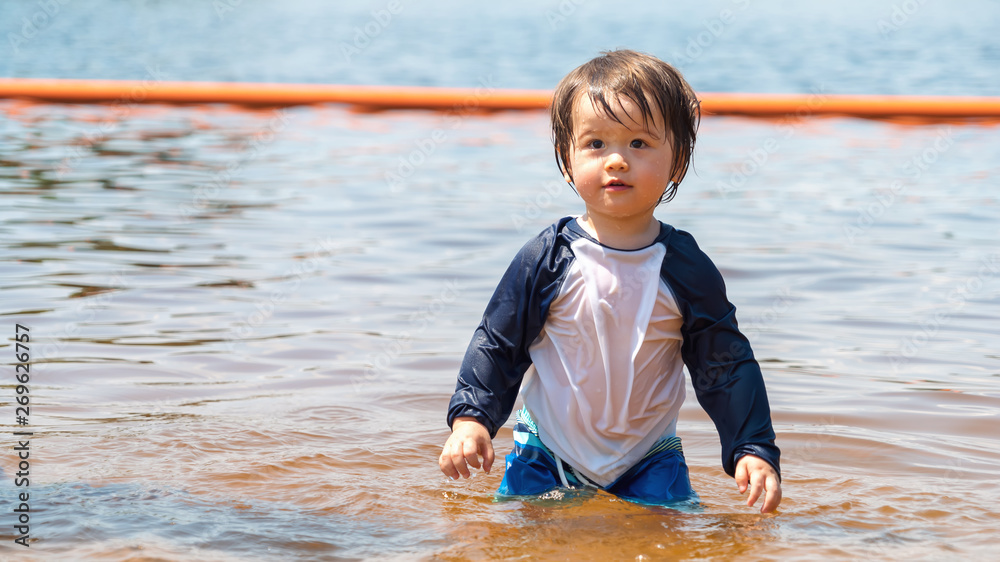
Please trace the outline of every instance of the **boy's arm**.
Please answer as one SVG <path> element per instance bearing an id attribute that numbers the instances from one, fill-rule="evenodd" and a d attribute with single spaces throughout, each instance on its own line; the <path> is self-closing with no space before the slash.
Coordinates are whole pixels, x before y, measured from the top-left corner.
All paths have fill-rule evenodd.
<path id="1" fill-rule="evenodd" d="M 568 248 L 556 244 L 557 231 L 566 218 L 527 243 L 510 264 L 488 305 L 485 313 L 471 340 L 460 368 L 456 390 L 450 402 L 447 421 L 454 430 L 454 420 L 464 417 L 476 419 L 492 438 L 510 415 L 524 374 L 532 363 L 527 349 L 540 333 L 550 304 L 558 293 L 560 280 L 572 258 Z"/>
<path id="2" fill-rule="evenodd" d="M 748 454 L 767 462 L 780 482 L 780 451 L 774 443 L 775 436 L 771 423 L 769 406 L 762 375 L 747 339 L 738 329 L 733 305 L 728 301 L 722 277 L 718 270 L 687 233 L 674 230 L 662 271 L 662 276 L 677 298 L 684 317 L 682 355 L 690 373 L 698 401 L 713 420 L 720 435 L 723 469 L 731 476 L 736 476 L 737 463 Z"/>
<path id="3" fill-rule="evenodd" d="M 736 328 L 735 307 L 728 314 L 718 321 L 691 332 L 685 339 L 684 347 L 690 347 L 685 357 L 698 401 L 713 420 L 720 435 L 723 468 L 728 475 L 735 476 L 736 463 L 745 455 L 754 455 L 770 464 L 780 479 L 780 451 L 775 444 L 775 434 L 772 427 L 769 404 L 761 372 L 747 340 Z"/>

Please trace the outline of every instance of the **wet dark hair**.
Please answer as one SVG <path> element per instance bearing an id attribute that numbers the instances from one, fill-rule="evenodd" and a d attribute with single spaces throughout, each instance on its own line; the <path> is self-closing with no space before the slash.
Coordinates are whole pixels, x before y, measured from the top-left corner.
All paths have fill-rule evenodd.
<path id="1" fill-rule="evenodd" d="M 640 109 L 643 125 L 648 131 L 654 122 L 654 108 L 662 115 L 673 153 L 671 180 L 665 188 L 660 202 L 671 201 L 688 170 L 700 120 L 700 105 L 692 88 L 674 67 L 652 56 L 630 50 L 615 50 L 606 52 L 570 72 L 556 87 L 551 107 L 551 119 L 556 160 L 561 172 L 569 176 L 572 186 L 572 173 L 569 162 L 569 155 L 573 142 L 573 108 L 580 95 L 587 94 L 596 109 L 625 125 L 616 112 L 618 108 L 625 110 L 618 98 L 623 97 L 632 101 Z"/>

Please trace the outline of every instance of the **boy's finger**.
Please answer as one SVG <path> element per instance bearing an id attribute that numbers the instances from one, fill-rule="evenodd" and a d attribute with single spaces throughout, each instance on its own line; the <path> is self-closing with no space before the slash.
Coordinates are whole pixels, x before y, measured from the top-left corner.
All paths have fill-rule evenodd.
<path id="1" fill-rule="evenodd" d="M 768 513 L 774 511 L 780 503 L 782 496 L 780 485 L 773 476 L 768 476 L 766 483 L 767 491 L 764 502 L 761 508 L 761 513 Z"/>
<path id="2" fill-rule="evenodd" d="M 745 461 L 737 464 L 735 475 L 735 479 L 741 494 L 747 490 L 748 481 L 749 479 Z"/>
<path id="3" fill-rule="evenodd" d="M 470 476 L 465 457 L 462 448 L 460 444 L 456 444 L 451 448 L 451 452 L 448 454 L 449 462 L 457 473 L 462 477 L 467 478 Z"/>
<path id="4" fill-rule="evenodd" d="M 763 486 L 762 477 L 756 472 L 751 478 L 750 487 L 750 493 L 747 500 L 747 506 L 752 506 L 757 501 L 762 491 Z"/>
<path id="5" fill-rule="evenodd" d="M 460 463 L 456 463 L 454 453 L 446 451 L 447 452 L 443 452 L 439 460 L 439 465 L 441 469 L 449 478 L 458 479 L 461 475 L 459 467 L 460 464 L 464 464 L 464 457 L 459 456 Z"/>
<path id="6" fill-rule="evenodd" d="M 484 459 L 483 466 L 483 470 L 488 474 L 489 474 L 495 459 L 494 451 L 491 444 L 488 443 L 485 448 L 483 459 Z"/>
<path id="7" fill-rule="evenodd" d="M 470 466 L 474 468 L 482 468 L 478 456 L 478 447 L 475 441 L 471 440 L 466 440 L 463 445 L 464 449 L 464 459 L 468 464 Z"/>
<path id="8" fill-rule="evenodd" d="M 439 459 L 439 467 L 444 474 L 449 478 L 454 479 L 457 477 L 457 473 L 449 460 L 443 452 Z"/>

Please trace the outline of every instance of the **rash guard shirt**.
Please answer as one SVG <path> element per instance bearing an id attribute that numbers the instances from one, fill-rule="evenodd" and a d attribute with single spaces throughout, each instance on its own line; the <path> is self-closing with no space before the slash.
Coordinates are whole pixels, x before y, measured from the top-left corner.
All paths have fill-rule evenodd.
<path id="1" fill-rule="evenodd" d="M 721 438 L 723 469 L 732 476 L 739 457 L 753 453 L 779 470 L 779 459 L 763 379 L 746 338 L 738 330 L 733 305 L 727 300 L 721 274 L 688 233 L 661 223 L 660 234 L 650 246 L 637 250 L 616 250 L 602 245 L 583 230 L 573 217 L 565 217 L 528 242 L 512 261 L 494 294 L 465 354 L 448 414 L 449 427 L 457 416 L 473 416 L 494 435 L 509 417 L 519 389 L 538 426 L 540 439 L 553 451 L 598 484 L 608 485 L 637 462 L 659 438 L 672 435 L 684 394 L 682 367 L 687 367 L 699 402 L 713 420 Z"/>

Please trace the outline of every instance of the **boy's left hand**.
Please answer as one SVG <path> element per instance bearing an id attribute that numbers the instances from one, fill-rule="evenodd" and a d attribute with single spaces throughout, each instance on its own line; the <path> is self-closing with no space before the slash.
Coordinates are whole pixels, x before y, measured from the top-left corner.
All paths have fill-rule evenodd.
<path id="1" fill-rule="evenodd" d="M 771 465 L 759 457 L 748 454 L 739 459 L 735 472 L 735 479 L 738 485 L 740 493 L 745 493 L 749 488 L 750 492 L 747 501 L 747 505 L 752 507 L 763 491 L 767 491 L 760 510 L 762 514 L 774 511 L 778 506 L 782 497 L 781 488 L 777 473 Z"/>

